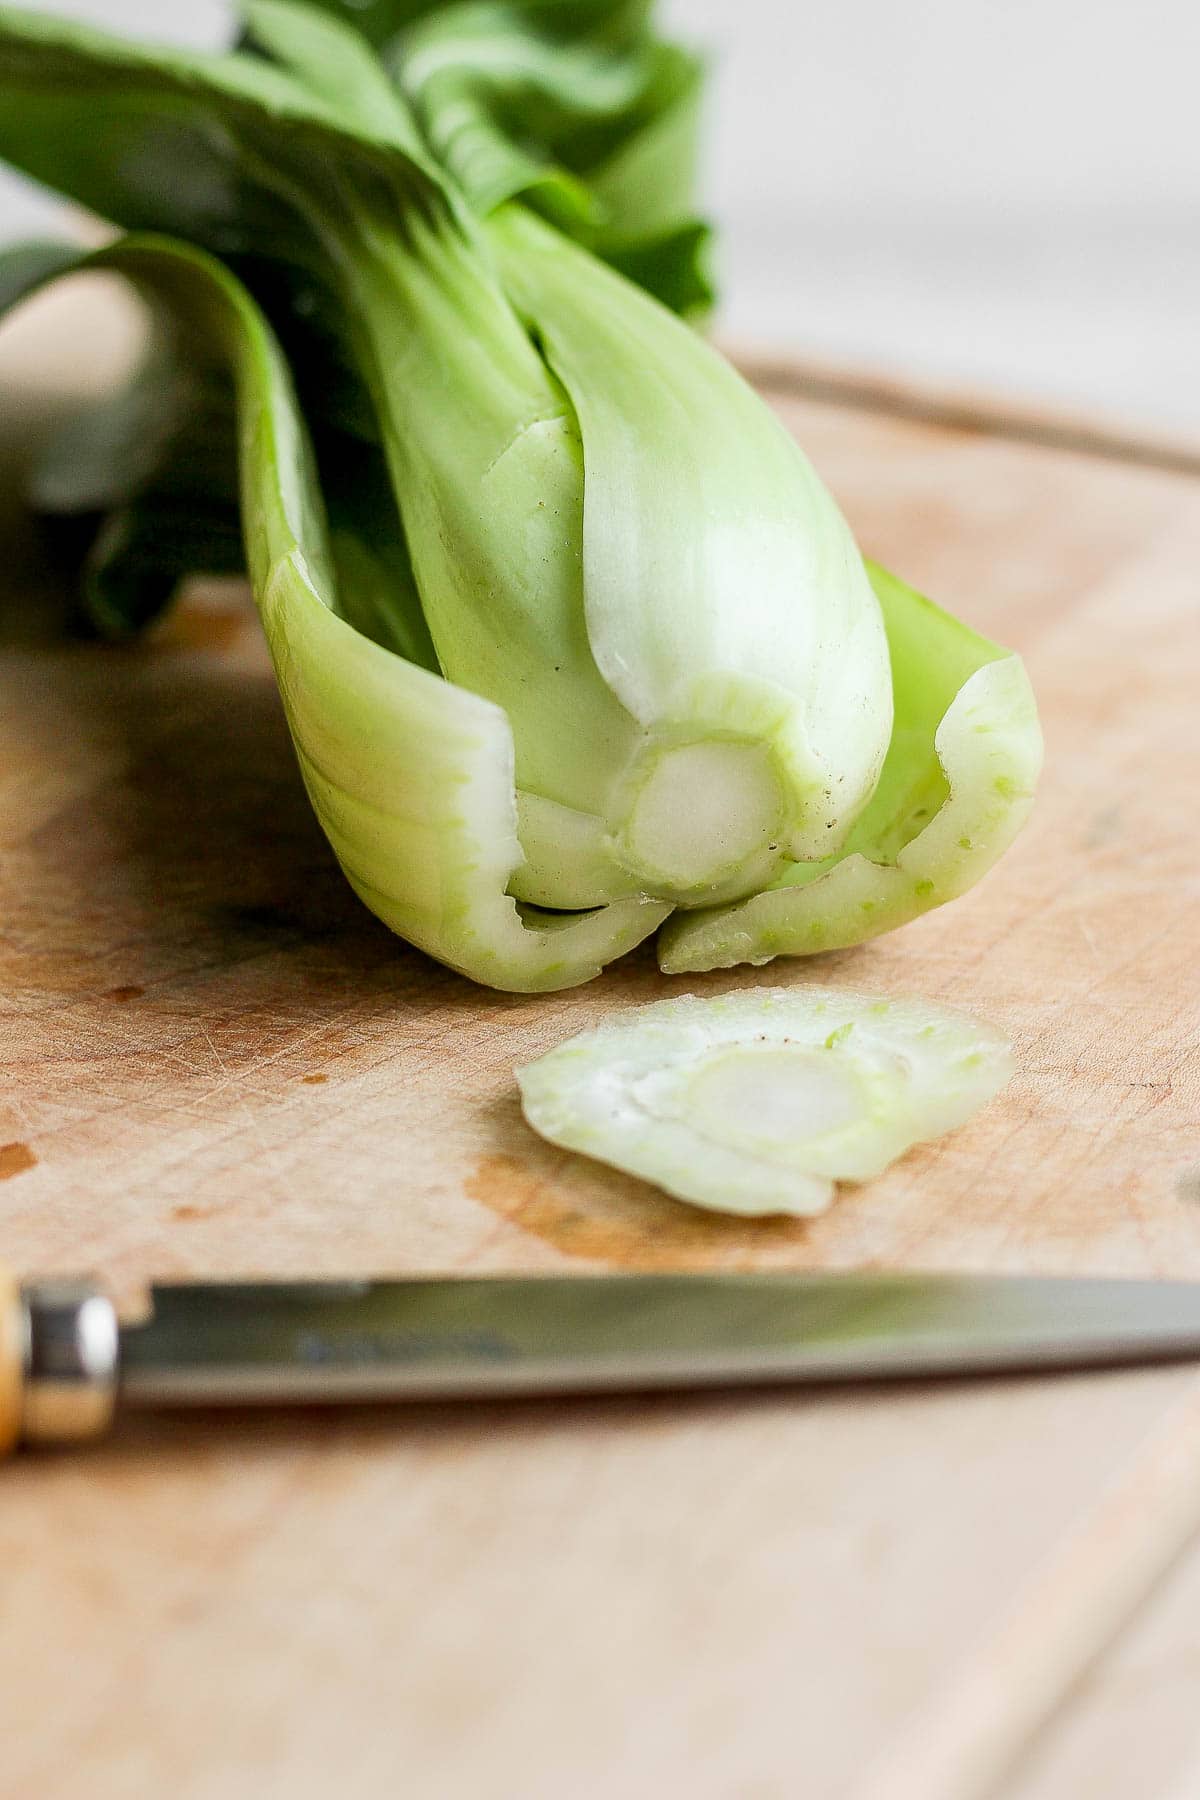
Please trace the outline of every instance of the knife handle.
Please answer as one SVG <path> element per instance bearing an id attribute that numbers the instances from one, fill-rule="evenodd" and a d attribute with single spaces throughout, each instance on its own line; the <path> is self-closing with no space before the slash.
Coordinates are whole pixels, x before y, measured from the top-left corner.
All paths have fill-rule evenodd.
<path id="1" fill-rule="evenodd" d="M 26 1311 L 19 1286 L 8 1270 L 0 1264 L 0 1457 L 15 1448 L 22 1434 L 22 1423 L 26 1327 Z"/>
<path id="2" fill-rule="evenodd" d="M 92 1281 L 55 1279 L 24 1287 L 0 1264 L 0 1456 L 23 1444 L 75 1442 L 101 1435 L 111 1423 L 116 1398 L 119 1357 L 119 1327 L 114 1307 L 107 1297 Z"/>

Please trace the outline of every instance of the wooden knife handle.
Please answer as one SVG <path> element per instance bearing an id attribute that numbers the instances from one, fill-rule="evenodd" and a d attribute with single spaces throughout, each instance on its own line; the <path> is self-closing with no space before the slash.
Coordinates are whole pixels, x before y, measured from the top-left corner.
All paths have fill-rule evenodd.
<path id="1" fill-rule="evenodd" d="M 26 1357 L 27 1317 L 21 1289 L 14 1276 L 0 1264 L 0 1456 L 8 1454 L 18 1443 L 22 1435 L 24 1377 Z"/>

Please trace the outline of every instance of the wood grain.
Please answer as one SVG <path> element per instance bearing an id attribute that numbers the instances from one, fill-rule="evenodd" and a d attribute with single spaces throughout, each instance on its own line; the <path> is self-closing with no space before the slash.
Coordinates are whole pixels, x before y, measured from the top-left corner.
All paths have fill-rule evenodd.
<path id="1" fill-rule="evenodd" d="M 1061 1800 L 1062 1796 L 1087 1795 L 1089 1800 L 1125 1800 L 1134 1792 L 1151 1800 L 1193 1800 L 1200 1791 L 1200 1727 L 1195 1702 L 1197 1676 L 1200 1669 L 1200 1547 L 1194 1546 L 1170 1581 L 1162 1584 L 1128 1631 L 1116 1639 L 1047 1729 L 1035 1737 L 1013 1776 L 1009 1800 Z"/>
<path id="2" fill-rule="evenodd" d="M 251 610 L 236 588 L 200 590 L 141 648 L 64 647 L 53 631 L 62 597 L 26 521 L 5 525 L 0 732 L 0 1251 L 25 1272 L 99 1267 L 130 1302 L 150 1276 L 190 1272 L 889 1266 L 1200 1275 L 1196 804 L 1200 483 L 1179 475 L 912 420 L 783 398 L 780 407 L 845 505 L 866 549 L 1026 656 L 1047 723 L 1048 771 L 1034 822 L 1002 866 L 970 897 L 870 947 L 770 969 L 770 981 L 838 980 L 970 1006 L 1013 1031 L 1021 1075 L 981 1118 L 808 1223 L 726 1221 L 692 1213 L 636 1182 L 543 1145 L 520 1122 L 512 1066 L 612 1010 L 674 991 L 721 992 L 763 981 L 755 970 L 666 984 L 644 952 L 587 989 L 530 1001 L 475 990 L 391 938 L 349 895 L 307 810 Z M 919 1730 L 953 1732 L 956 1674 L 998 1641 L 1036 1570 L 1063 1566 L 1100 1493 L 1133 1479 L 1191 1374 L 1160 1372 L 960 1387 L 276 1419 L 142 1421 L 93 1455 L 13 1464 L 0 1487 L 6 1783 L 40 1796 L 320 1794 L 555 1795 L 840 1796 Z M 27 398 L 58 365 L 64 313 L 0 351 L 0 380 Z M 1014 1702 L 1009 1755 L 1030 1726 Z"/>
<path id="3" fill-rule="evenodd" d="M 1195 1535 L 1200 1518 L 1200 1383 L 1193 1379 L 1177 1403 L 1156 1424 L 1152 1435 L 1078 1522 L 1069 1540 L 1021 1583 L 1004 1620 L 990 1637 L 972 1650 L 933 1699 L 927 1716 L 917 1715 L 901 1740 L 869 1767 L 857 1788 L 863 1800 L 981 1800 L 1012 1765 L 1014 1748 L 1033 1739 L 1103 1646 L 1110 1641 Z M 1095 1792 L 1092 1782 L 1069 1792 Z"/>

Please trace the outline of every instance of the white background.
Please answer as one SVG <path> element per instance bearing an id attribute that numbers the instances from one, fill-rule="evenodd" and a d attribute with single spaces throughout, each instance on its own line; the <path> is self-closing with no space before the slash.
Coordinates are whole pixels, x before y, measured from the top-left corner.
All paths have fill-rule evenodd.
<path id="1" fill-rule="evenodd" d="M 680 33 L 712 49 L 716 65 L 706 190 L 721 227 L 725 336 L 869 368 L 958 380 L 1176 428 L 1200 431 L 1200 16 L 1192 0 L 665 0 L 664 14 Z M 217 43 L 229 30 L 229 9 L 219 0 L 56 0 L 47 9 L 101 20 L 150 36 Z M 11 237 L 41 218 L 35 197 L 7 177 L 0 185 L 0 237 Z"/>

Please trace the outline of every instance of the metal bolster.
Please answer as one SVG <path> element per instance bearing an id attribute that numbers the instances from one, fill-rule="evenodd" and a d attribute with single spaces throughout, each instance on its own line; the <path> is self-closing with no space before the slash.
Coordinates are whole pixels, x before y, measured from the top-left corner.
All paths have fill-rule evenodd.
<path id="1" fill-rule="evenodd" d="M 26 1332 L 21 1427 L 22 1441 L 33 1444 L 74 1442 L 102 1435 L 111 1422 L 116 1400 L 119 1360 L 119 1326 L 113 1303 L 91 1282 L 77 1280 L 47 1280 L 22 1288 Z"/>

